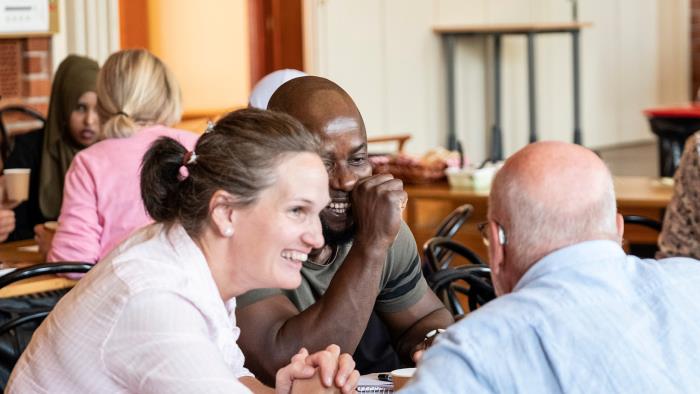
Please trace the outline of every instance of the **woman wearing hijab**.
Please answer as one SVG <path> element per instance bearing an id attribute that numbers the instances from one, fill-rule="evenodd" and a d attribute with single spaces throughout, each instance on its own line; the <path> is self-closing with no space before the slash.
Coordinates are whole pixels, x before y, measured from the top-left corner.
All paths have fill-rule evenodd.
<path id="1" fill-rule="evenodd" d="M 70 55 L 60 64 L 53 81 L 46 125 L 44 129 L 17 136 L 15 140 L 15 146 L 5 164 L 5 168 L 31 168 L 29 199 L 15 208 L 16 226 L 9 238 L 13 240 L 28 239 L 34 236 L 33 226 L 58 218 L 62 201 L 64 178 L 73 159 L 77 152 L 97 141 L 100 135 L 100 128 L 96 108 L 97 101 L 96 90 L 96 80 L 99 69 L 98 64 L 93 60 L 85 57 Z M 43 226 L 37 226 L 38 236 L 43 237 Z"/>

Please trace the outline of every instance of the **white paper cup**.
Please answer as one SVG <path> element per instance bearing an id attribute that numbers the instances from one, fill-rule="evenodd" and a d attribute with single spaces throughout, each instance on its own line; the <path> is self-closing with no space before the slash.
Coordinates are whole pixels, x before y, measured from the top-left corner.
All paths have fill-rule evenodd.
<path id="1" fill-rule="evenodd" d="M 58 222 L 56 221 L 48 221 L 43 224 L 43 225 L 45 229 L 50 231 L 54 232 L 57 230 L 58 226 Z"/>
<path id="2" fill-rule="evenodd" d="M 415 372 L 416 368 L 404 368 L 391 371 L 392 380 L 394 388 L 394 391 L 397 391 L 404 387 L 410 380 Z"/>
<path id="3" fill-rule="evenodd" d="M 29 191 L 30 175 L 31 169 L 25 168 L 18 168 L 16 169 L 6 169 L 3 171 L 4 177 L 5 193 L 6 197 L 9 202 L 21 202 L 28 199 Z"/>

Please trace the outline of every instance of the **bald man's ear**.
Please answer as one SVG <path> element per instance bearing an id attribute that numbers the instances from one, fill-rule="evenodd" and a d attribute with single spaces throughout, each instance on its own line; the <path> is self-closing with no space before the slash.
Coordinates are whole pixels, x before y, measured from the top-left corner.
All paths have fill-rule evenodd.
<path id="1" fill-rule="evenodd" d="M 492 272 L 497 271 L 502 271 L 504 262 L 504 244 L 499 237 L 504 237 L 503 235 L 499 235 L 499 225 L 493 221 L 488 222 L 489 240 L 489 265 L 491 268 Z"/>
<path id="2" fill-rule="evenodd" d="M 506 274 L 505 249 L 505 240 L 504 238 L 502 243 L 499 237 L 499 225 L 493 221 L 489 221 L 488 228 L 489 244 L 488 248 L 489 254 L 489 266 L 491 270 L 491 276 L 495 292 L 497 296 L 505 294 L 504 290 L 505 286 L 504 285 Z M 503 236 L 505 239 L 505 234 Z"/>
<path id="3" fill-rule="evenodd" d="M 617 231 L 619 238 L 621 244 L 623 238 L 624 232 L 624 219 L 622 215 L 618 213 L 617 215 L 616 213 L 616 223 Z"/>

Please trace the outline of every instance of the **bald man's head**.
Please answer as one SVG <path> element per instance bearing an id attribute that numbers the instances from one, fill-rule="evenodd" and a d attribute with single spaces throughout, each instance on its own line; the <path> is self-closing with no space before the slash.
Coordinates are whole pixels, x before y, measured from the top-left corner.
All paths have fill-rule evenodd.
<path id="1" fill-rule="evenodd" d="M 359 111 L 351 97 L 340 86 L 325 78 L 314 76 L 306 76 L 293 79 L 280 86 L 271 97 L 267 109 L 286 113 L 294 117 L 307 127 L 310 131 L 318 133 L 323 137 L 326 132 L 325 126 L 336 119 L 345 118 L 355 122 L 365 136 L 365 127 Z"/>
<path id="2" fill-rule="evenodd" d="M 560 142 L 541 142 L 528 145 L 510 157 L 495 177 L 489 199 L 489 219 L 499 223 L 505 230 L 508 242 L 505 247 L 512 266 L 517 270 L 517 279 L 536 261 L 557 249 L 585 241 L 602 239 L 620 241 L 617 224 L 615 199 L 612 178 L 605 164 L 591 151 L 578 145 Z"/>
<path id="3" fill-rule="evenodd" d="M 344 243 L 352 239 L 355 233 L 354 218 L 352 212 L 351 193 L 358 180 L 371 176 L 372 170 L 368 160 L 366 131 L 363 120 L 357 107 L 349 95 L 335 83 L 324 78 L 313 76 L 306 76 L 293 79 L 280 86 L 270 99 L 267 109 L 286 113 L 297 119 L 308 129 L 321 137 L 324 163 L 328 169 L 331 204 L 320 213 L 326 242 L 330 244 Z"/>

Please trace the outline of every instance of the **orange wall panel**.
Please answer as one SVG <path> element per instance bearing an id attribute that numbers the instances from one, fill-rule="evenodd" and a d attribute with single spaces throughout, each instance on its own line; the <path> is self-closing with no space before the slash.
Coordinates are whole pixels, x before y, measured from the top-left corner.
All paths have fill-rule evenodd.
<path id="1" fill-rule="evenodd" d="M 250 83 L 250 73 L 248 25 L 247 20 L 248 15 L 247 2 L 243 0 L 202 0 L 196 1 L 149 0 L 148 4 L 150 49 L 167 63 L 177 76 L 182 88 L 185 112 L 228 108 L 247 105 Z"/>

